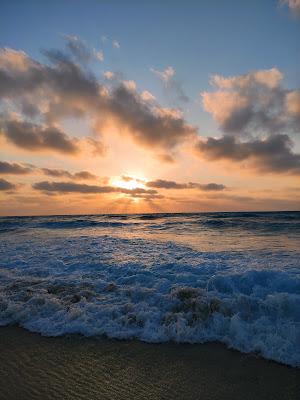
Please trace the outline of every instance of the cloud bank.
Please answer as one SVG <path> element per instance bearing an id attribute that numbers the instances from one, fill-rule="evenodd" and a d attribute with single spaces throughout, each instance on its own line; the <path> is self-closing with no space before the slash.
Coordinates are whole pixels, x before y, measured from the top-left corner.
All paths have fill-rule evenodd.
<path id="1" fill-rule="evenodd" d="M 204 184 L 189 182 L 190 183 L 178 183 L 178 182 L 159 179 L 156 180 L 147 182 L 146 185 L 148 187 L 163 189 L 199 189 L 205 191 L 220 191 L 225 189 L 226 187 L 225 185 L 221 184 L 212 183 Z"/>
<path id="2" fill-rule="evenodd" d="M 106 86 L 97 80 L 93 74 L 79 64 L 75 62 L 73 58 L 84 60 L 88 57 L 85 53 L 78 39 L 70 38 L 67 45 L 72 57 L 68 53 L 57 50 L 47 50 L 43 52 L 46 59 L 45 63 L 38 62 L 31 58 L 23 52 L 5 48 L 0 50 L 0 101 L 7 110 L 6 114 L 1 116 L 1 131 L 7 140 L 18 146 L 31 151 L 49 149 L 68 154 L 73 154 L 78 151 L 79 144 L 76 138 L 67 135 L 60 127 L 61 122 L 67 118 L 87 118 L 96 136 L 104 131 L 108 123 L 113 123 L 119 127 L 123 134 L 131 136 L 139 144 L 152 150 L 153 147 L 167 149 L 174 147 L 191 137 L 196 135 L 196 129 L 188 124 L 181 115 L 177 115 L 168 112 L 163 108 L 146 98 L 145 94 L 139 94 L 136 89 L 121 82 L 111 88 Z M 13 118 L 16 113 L 19 117 Z"/>
<path id="3" fill-rule="evenodd" d="M 38 182 L 32 185 L 33 189 L 45 192 L 60 193 L 68 194 L 69 193 L 94 194 L 98 194 L 119 193 L 128 195 L 132 197 L 144 198 L 157 197 L 157 190 L 150 190 L 141 188 L 129 189 L 119 187 L 109 186 L 100 186 L 96 185 L 80 184 L 72 182 L 57 182 L 41 181 L 43 182 Z"/>
<path id="4" fill-rule="evenodd" d="M 213 160 L 224 159 L 239 162 L 246 160 L 251 167 L 263 172 L 300 174 L 300 154 L 294 153 L 292 137 L 296 137 L 300 132 L 300 90 L 289 90 L 282 87 L 281 82 L 284 76 L 277 68 L 272 69 L 255 71 L 247 74 L 228 78 L 218 75 L 212 76 L 212 84 L 216 87 L 215 91 L 202 93 L 203 105 L 205 110 L 211 113 L 224 135 L 220 138 L 210 137 L 206 139 L 201 139 L 196 146 L 196 150 L 205 158 Z"/>

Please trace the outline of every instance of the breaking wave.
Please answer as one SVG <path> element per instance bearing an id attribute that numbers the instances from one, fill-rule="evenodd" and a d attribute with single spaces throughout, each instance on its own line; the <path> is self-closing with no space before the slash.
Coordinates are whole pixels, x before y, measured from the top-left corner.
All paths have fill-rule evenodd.
<path id="1" fill-rule="evenodd" d="M 160 342 L 171 341 L 193 343 L 201 343 L 209 341 L 218 341 L 243 352 L 253 352 L 263 357 L 294 366 L 300 366 L 300 294 L 299 253 L 295 251 L 260 250 L 250 251 L 201 251 L 169 241 L 161 241 L 114 237 L 108 235 L 90 236 L 74 236 L 60 230 L 54 235 L 38 235 L 33 231 L 18 235 L 7 232 L 0 244 L 0 325 L 17 324 L 29 330 L 51 336 L 78 333 L 88 336 L 99 335 L 122 339 L 137 339 L 150 342 Z"/>

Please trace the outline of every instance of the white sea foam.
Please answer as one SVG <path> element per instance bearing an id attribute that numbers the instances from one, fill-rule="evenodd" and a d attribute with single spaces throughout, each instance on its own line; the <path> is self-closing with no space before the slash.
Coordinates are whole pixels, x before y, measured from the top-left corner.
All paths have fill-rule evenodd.
<path id="1" fill-rule="evenodd" d="M 299 255 L 295 252 L 272 251 L 234 252 L 202 252 L 170 242 L 162 242 L 104 236 L 67 236 L 61 233 L 38 235 L 34 234 L 6 235 L 0 244 L 0 325 L 16 323 L 29 330 L 52 336 L 63 335 L 67 333 L 80 333 L 87 336 L 103 334 L 113 338 L 135 338 L 150 342 L 174 341 L 178 342 L 199 343 L 210 341 L 219 341 L 243 352 L 254 352 L 264 357 L 294 366 L 300 366 L 300 298 Z"/>

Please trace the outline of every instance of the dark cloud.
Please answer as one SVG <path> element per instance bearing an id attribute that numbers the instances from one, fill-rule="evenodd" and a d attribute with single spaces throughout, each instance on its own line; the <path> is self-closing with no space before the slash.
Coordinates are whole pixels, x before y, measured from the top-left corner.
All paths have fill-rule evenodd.
<path id="1" fill-rule="evenodd" d="M 143 179 L 135 178 L 125 175 L 123 175 L 122 178 L 123 181 L 128 182 L 133 181 L 138 182 L 143 184 L 146 182 Z"/>
<path id="2" fill-rule="evenodd" d="M 46 149 L 68 154 L 74 154 L 79 151 L 76 139 L 71 138 L 58 128 L 54 127 L 45 127 L 28 122 L 16 120 L 7 120 L 1 122 L 1 130 L 0 134 L 4 135 L 7 140 L 12 143 L 21 148 L 33 151 Z"/>
<path id="3" fill-rule="evenodd" d="M 40 169 L 42 173 L 48 176 L 55 177 L 63 177 L 72 178 L 72 174 L 69 172 L 65 170 L 59 169 L 46 168 L 42 168 Z"/>
<path id="4" fill-rule="evenodd" d="M 20 175 L 29 174 L 32 170 L 32 168 L 30 167 L 24 166 L 17 163 L 12 163 L 0 161 L 0 174 L 11 174 Z"/>
<path id="5" fill-rule="evenodd" d="M 199 184 L 198 186 L 201 190 L 206 191 L 221 191 L 227 188 L 226 187 L 226 186 L 222 184 L 213 183 L 209 183 L 207 184 Z"/>
<path id="6" fill-rule="evenodd" d="M 87 171 L 82 171 L 75 173 L 70 173 L 69 171 L 61 169 L 42 168 L 40 169 L 45 175 L 53 177 L 60 177 L 64 178 L 65 177 L 70 179 L 83 180 L 93 180 L 97 179 L 97 176 Z"/>
<path id="7" fill-rule="evenodd" d="M 205 157 L 212 160 L 224 159 L 226 160 L 241 161 L 248 160 L 252 161 L 252 165 L 257 169 L 264 172 L 272 172 L 298 174 L 300 173 L 300 154 L 297 154 L 292 151 L 292 142 L 289 136 L 277 134 L 261 140 L 260 139 L 244 142 L 231 136 L 225 136 L 218 139 L 213 138 L 209 138 L 205 141 L 198 142 L 198 151 Z"/>
<path id="8" fill-rule="evenodd" d="M 76 179 L 89 180 L 93 180 L 97 179 L 97 176 L 87 171 L 82 171 L 78 172 L 72 175 Z"/>
<path id="9" fill-rule="evenodd" d="M 157 146 L 164 148 L 172 148 L 182 141 L 191 137 L 197 133 L 195 129 L 187 124 L 183 118 L 173 115 L 164 109 L 160 108 L 153 109 L 148 103 L 143 102 L 138 94 L 132 90 L 128 90 L 125 86 L 121 85 L 113 90 L 112 94 L 108 102 L 107 106 L 110 111 L 122 124 L 126 126 L 133 137 L 136 141 L 148 147 Z"/>
<path id="10" fill-rule="evenodd" d="M 118 187 L 108 186 L 100 186 L 94 185 L 80 184 L 72 182 L 52 182 L 44 181 L 33 184 L 34 189 L 46 192 L 67 193 L 77 193 L 94 194 L 117 193 L 121 193 L 126 194 L 132 197 L 144 197 L 157 195 L 157 190 L 149 190 L 141 188 L 129 189 L 122 188 Z"/>
<path id="11" fill-rule="evenodd" d="M 44 181 L 33 184 L 33 188 L 39 190 L 47 192 L 73 193 L 109 193 L 116 192 L 116 188 L 108 186 L 99 186 L 93 185 L 81 184 L 70 182 L 53 182 Z"/>
<path id="12" fill-rule="evenodd" d="M 120 83 L 115 87 L 111 89 L 102 85 L 91 72 L 77 64 L 64 52 L 57 50 L 47 50 L 43 52 L 47 58 L 48 64 L 39 63 L 29 57 L 25 53 L 3 48 L 0 52 L 0 99 L 9 100 L 17 112 L 22 113 L 25 118 L 34 118 L 44 122 L 46 126 L 42 129 L 27 125 L 31 133 L 27 135 L 20 132 L 16 135 L 7 135 L 10 140 L 16 136 L 14 143 L 32 150 L 36 148 L 42 148 L 45 141 L 47 147 L 71 153 L 75 151 L 76 143 L 60 131 L 60 135 L 53 126 L 62 119 L 69 117 L 87 117 L 96 133 L 102 132 L 108 123 L 112 120 L 120 126 L 120 131 L 132 136 L 138 143 L 149 148 L 158 147 L 169 149 L 196 134 L 196 129 L 188 124 L 181 116 L 173 114 L 156 104 L 144 101 L 139 93 Z M 55 135 L 55 143 L 50 139 Z"/>
<path id="13" fill-rule="evenodd" d="M 158 179 L 158 180 L 146 182 L 146 186 L 149 187 L 165 189 L 200 189 L 204 191 L 220 191 L 226 189 L 226 186 L 222 184 L 210 183 L 206 184 L 202 184 L 190 182 L 188 183 L 178 183 L 174 181 L 171 181 Z"/>
<path id="14" fill-rule="evenodd" d="M 172 181 L 157 179 L 159 180 L 151 181 L 147 182 L 146 185 L 148 187 L 158 188 L 167 189 L 183 189 L 188 188 L 188 184 L 184 184 L 178 183 L 174 181 Z"/>
<path id="15" fill-rule="evenodd" d="M 34 165 L 30 164 L 26 164 L 22 165 L 17 163 L 12 163 L 0 161 L 0 174 L 8 174 L 21 175 L 28 174 L 36 172 L 40 172 L 48 176 L 59 178 L 67 178 L 75 180 L 95 180 L 99 178 L 97 176 L 88 171 L 81 171 L 74 173 L 68 171 L 63 169 L 45 168 L 40 168 Z"/>
<path id="16" fill-rule="evenodd" d="M 9 182 L 4 179 L 1 179 L 0 177 L 0 191 L 5 191 L 12 190 L 16 188 L 16 185 L 13 184 Z"/>

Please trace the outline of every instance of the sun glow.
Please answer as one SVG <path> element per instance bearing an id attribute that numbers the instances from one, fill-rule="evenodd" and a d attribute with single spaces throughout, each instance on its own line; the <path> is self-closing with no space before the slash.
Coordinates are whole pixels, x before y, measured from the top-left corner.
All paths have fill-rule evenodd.
<path id="1" fill-rule="evenodd" d="M 133 190 L 139 188 L 140 188 L 144 189 L 146 180 L 144 179 L 128 176 L 123 176 L 117 178 L 112 181 L 112 185 L 116 187 L 125 188 L 123 189 Z"/>

